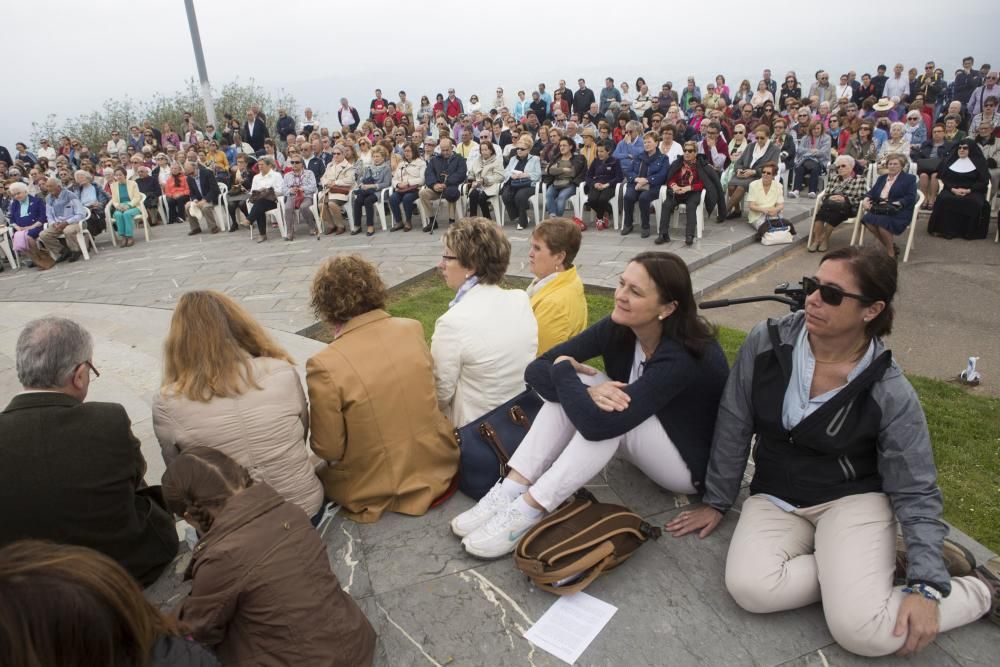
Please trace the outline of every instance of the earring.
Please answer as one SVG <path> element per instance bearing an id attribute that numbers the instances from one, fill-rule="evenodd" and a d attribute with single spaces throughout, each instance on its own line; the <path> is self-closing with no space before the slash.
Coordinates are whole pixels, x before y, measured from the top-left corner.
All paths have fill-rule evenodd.
<path id="1" fill-rule="evenodd" d="M 662 315 L 658 316 L 658 319 L 661 321 L 665 319 L 665 315 Z"/>
<path id="2" fill-rule="evenodd" d="M 865 323 L 869 323 L 871 320 L 871 318 L 867 317 L 863 318 L 863 320 Z"/>

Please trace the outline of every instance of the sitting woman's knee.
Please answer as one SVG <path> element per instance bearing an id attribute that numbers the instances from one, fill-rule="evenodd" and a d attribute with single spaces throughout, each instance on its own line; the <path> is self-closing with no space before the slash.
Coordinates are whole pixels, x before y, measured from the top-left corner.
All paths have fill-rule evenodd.
<path id="1" fill-rule="evenodd" d="M 744 610 L 753 613 L 767 613 L 775 610 L 768 601 L 773 598 L 773 592 L 758 568 L 749 567 L 742 565 L 734 565 L 731 559 L 727 559 L 725 574 L 725 584 L 727 590 L 735 602 Z"/>
<path id="2" fill-rule="evenodd" d="M 844 649 L 857 655 L 869 657 L 883 656 L 898 651 L 906 637 L 897 637 L 891 632 L 880 632 L 881 624 L 875 623 L 869 615 L 865 622 L 865 615 L 853 607 L 835 611 L 824 608 L 827 625 L 832 637 Z"/>

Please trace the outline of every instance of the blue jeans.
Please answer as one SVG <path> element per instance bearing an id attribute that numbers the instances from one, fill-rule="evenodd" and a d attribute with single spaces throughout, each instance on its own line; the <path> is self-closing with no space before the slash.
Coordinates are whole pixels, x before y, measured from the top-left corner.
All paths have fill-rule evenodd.
<path id="1" fill-rule="evenodd" d="M 637 202 L 639 205 L 641 226 L 644 230 L 649 228 L 649 207 L 658 199 L 659 189 L 654 192 L 649 189 L 641 191 L 635 190 L 634 184 L 629 184 L 623 197 L 624 209 L 624 219 L 623 223 L 624 227 L 629 227 L 633 226 L 634 208 Z"/>
<path id="2" fill-rule="evenodd" d="M 409 224 L 412 217 L 413 212 L 418 195 L 419 189 L 414 189 L 409 191 L 403 192 L 394 191 L 389 199 L 389 203 L 394 222 Z"/>
<path id="3" fill-rule="evenodd" d="M 558 188 L 553 185 L 549 185 L 546 191 L 546 208 L 549 213 L 558 216 L 563 216 L 565 209 L 567 200 L 574 196 L 578 187 L 572 184 L 562 188 Z"/>

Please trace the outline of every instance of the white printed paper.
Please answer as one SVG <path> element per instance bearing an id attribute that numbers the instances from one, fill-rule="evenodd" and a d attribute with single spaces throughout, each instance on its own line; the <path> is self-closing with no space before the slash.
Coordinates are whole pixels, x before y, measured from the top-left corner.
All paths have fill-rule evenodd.
<path id="1" fill-rule="evenodd" d="M 560 597 L 523 636 L 533 644 L 571 665 L 575 663 L 612 617 L 617 611 L 617 607 L 602 601 L 583 592 L 579 592 L 568 596 Z"/>

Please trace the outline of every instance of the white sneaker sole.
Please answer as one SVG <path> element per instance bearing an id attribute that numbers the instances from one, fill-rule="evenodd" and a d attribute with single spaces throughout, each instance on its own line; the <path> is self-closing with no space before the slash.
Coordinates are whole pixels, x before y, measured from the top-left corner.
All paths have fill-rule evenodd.
<path id="1" fill-rule="evenodd" d="M 499 554 L 482 552 L 467 544 L 464 540 L 462 546 L 468 554 L 478 559 L 485 560 L 496 560 L 510 555 L 516 548 L 517 542 L 512 543 L 507 551 Z"/>
<path id="2" fill-rule="evenodd" d="M 450 522 L 450 527 L 454 535 L 463 539 L 467 536 L 486 523 L 490 517 L 486 517 L 479 523 L 464 531 L 460 530 L 456 521 L 457 517 Z"/>

